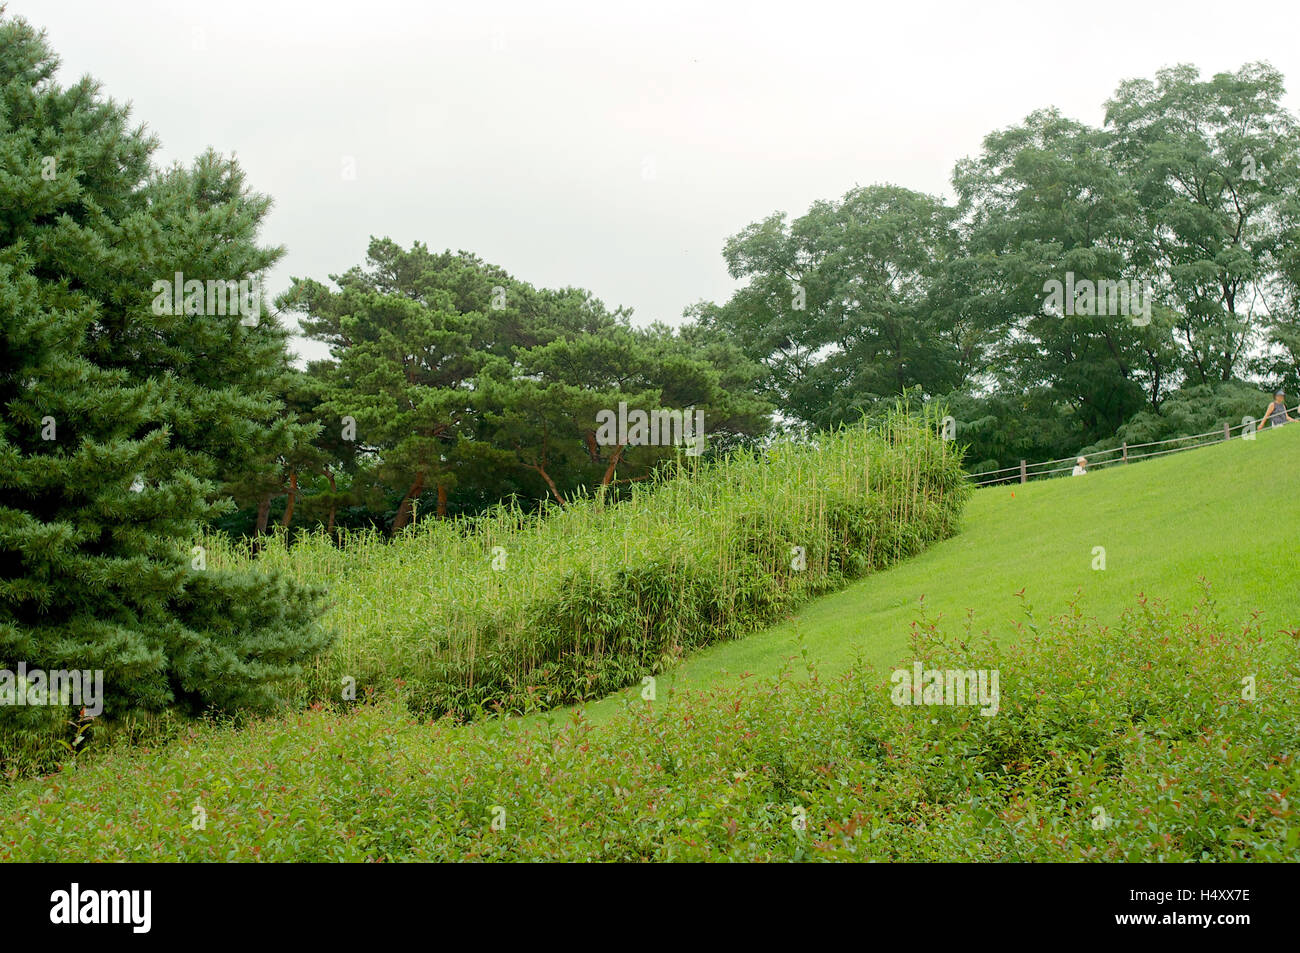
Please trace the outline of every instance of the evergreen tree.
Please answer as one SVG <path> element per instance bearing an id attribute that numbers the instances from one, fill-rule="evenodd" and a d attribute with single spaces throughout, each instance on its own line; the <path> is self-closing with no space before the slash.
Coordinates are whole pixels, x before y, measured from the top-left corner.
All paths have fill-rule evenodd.
<path id="1" fill-rule="evenodd" d="M 400 500 L 389 527 L 394 535 L 410 522 L 416 503 L 428 489 L 437 493 L 437 514 L 446 516 L 448 499 L 478 455 L 474 424 L 477 413 L 473 382 L 497 338 L 491 313 L 513 306 L 514 280 L 468 255 L 432 254 L 418 242 L 408 251 L 385 239 L 371 241 L 365 266 L 331 277 L 340 290 L 335 291 L 315 280 L 295 280 L 293 290 L 282 299 L 286 305 L 303 313 L 301 324 L 307 335 L 328 343 L 336 363 L 315 368 L 327 384 L 321 410 L 351 430 L 359 452 L 378 459 L 377 476 Z"/>
<path id="2" fill-rule="evenodd" d="M 704 415 L 707 438 L 727 447 L 767 432 L 771 406 L 751 393 L 760 370 L 726 342 L 680 336 L 667 327 L 632 328 L 627 310 L 612 310 L 581 288 L 539 289 L 466 252 L 432 253 L 418 241 L 407 251 L 386 238 L 370 243 L 366 263 L 332 279 L 338 291 L 312 280 L 299 280 L 280 302 L 303 313 L 301 324 L 308 335 L 329 344 L 334 362 L 310 369 L 325 382 L 317 420 L 352 421 L 358 453 L 377 462 L 373 473 L 398 502 L 391 524 L 393 534 L 408 524 L 417 500 L 432 489 L 437 495 L 431 509 L 444 517 L 453 495 L 463 512 L 474 512 L 514 495 L 559 503 L 581 488 L 608 487 L 618 480 L 644 479 L 657 466 L 681 451 L 679 447 L 607 445 L 598 440 L 598 414 L 624 404 L 644 411 L 691 408 Z"/>
<path id="3" fill-rule="evenodd" d="M 254 316 L 247 294 L 238 313 L 213 313 L 207 282 L 253 282 L 280 252 L 252 241 L 269 201 L 246 191 L 236 163 L 205 155 L 190 169 L 153 170 L 154 139 L 128 125 L 128 109 L 104 97 L 89 77 L 65 89 L 55 83 L 57 61 L 41 35 L 20 19 L 0 19 L 0 669 L 103 669 L 106 716 L 142 709 L 262 706 L 276 699 L 278 683 L 325 646 L 327 637 L 315 627 L 316 594 L 274 577 L 211 567 L 194 539 L 231 503 L 217 494 L 219 484 L 290 437 L 272 390 L 283 367 L 284 331 L 270 315 Z M 176 272 L 205 283 L 201 294 L 159 303 L 159 283 L 174 284 Z M 0 708 L 0 720 L 17 718 L 14 708 Z"/>

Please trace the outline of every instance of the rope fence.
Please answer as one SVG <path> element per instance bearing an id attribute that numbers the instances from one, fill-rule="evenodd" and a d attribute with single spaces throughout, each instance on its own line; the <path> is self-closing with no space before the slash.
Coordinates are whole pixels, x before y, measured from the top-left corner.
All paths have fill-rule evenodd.
<path id="1" fill-rule="evenodd" d="M 1260 421 L 1253 421 L 1233 426 L 1225 422 L 1222 428 L 1197 434 L 1135 444 L 1123 443 L 1118 447 L 1087 453 L 1088 471 L 1109 465 L 1120 464 L 1181 452 L 1231 440 L 1237 431 L 1244 435 L 1246 428 L 1258 429 Z M 1023 460 L 1017 465 L 965 475 L 977 487 L 1010 482 L 1026 483 L 1030 479 L 1071 471 L 1078 457 L 1069 457 L 1032 463 Z M 1300 412 L 1300 405 L 1285 410 L 1289 416 Z M 1164 447 L 1170 444 L 1185 444 L 1156 451 L 1147 448 Z M 1148 450 L 1140 454 L 1134 450 Z"/>

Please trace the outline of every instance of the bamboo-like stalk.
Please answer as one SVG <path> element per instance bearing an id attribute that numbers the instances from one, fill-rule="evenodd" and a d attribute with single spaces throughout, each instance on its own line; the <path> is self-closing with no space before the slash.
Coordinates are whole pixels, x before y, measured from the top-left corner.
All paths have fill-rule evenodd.
<path id="1" fill-rule="evenodd" d="M 300 696 L 328 697 L 343 673 L 380 686 L 397 677 L 421 683 L 439 699 L 433 707 L 469 713 L 494 699 L 512 706 L 511 692 L 538 679 L 558 702 L 587 691 L 584 673 L 596 673 L 595 692 L 625 684 L 637 669 L 653 669 L 661 655 L 683 638 L 709 640 L 771 622 L 773 609 L 754 608 L 767 599 L 777 607 L 791 605 L 830 582 L 836 552 L 878 567 L 886 534 L 907 552 L 951 524 L 969 489 L 958 479 L 960 460 L 926 422 L 895 415 L 876 428 L 845 427 L 801 445 L 777 444 L 763 453 L 736 453 L 713 463 L 679 459 L 651 480 L 630 485 L 618 500 L 580 494 L 566 509 L 525 512 L 515 501 L 477 517 L 419 521 L 391 543 L 373 530 L 340 530 L 334 540 L 323 533 L 269 536 L 255 555 L 248 543 L 211 535 L 203 539 L 211 567 L 271 569 L 330 589 L 325 623 L 339 635 L 331 655 L 304 676 Z M 789 545 L 805 547 L 807 568 L 796 574 L 790 567 Z M 492 569 L 492 554 L 498 545 L 507 552 L 506 569 Z M 707 627 L 691 607 L 702 599 L 711 605 Z M 637 591 L 621 591 L 616 581 L 624 570 Z M 854 554 L 843 549 L 856 538 Z M 848 561 L 837 572 L 853 572 Z"/>

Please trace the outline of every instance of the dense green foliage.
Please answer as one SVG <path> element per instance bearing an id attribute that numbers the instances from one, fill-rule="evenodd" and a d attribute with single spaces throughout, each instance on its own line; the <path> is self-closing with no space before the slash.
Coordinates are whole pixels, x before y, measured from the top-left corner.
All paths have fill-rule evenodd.
<path id="1" fill-rule="evenodd" d="M 321 710 L 255 724 L 243 732 L 193 727 L 162 752 L 129 752 L 0 792 L 0 860 L 592 860 L 1219 861 L 1300 860 L 1300 826 L 1295 801 L 1300 685 L 1293 640 L 1219 620 L 1207 601 L 1183 617 L 1145 600 L 1112 626 L 1088 622 L 1074 608 L 1008 651 L 968 633 L 944 633 L 922 617 L 913 628 L 913 655 L 927 663 L 1000 670 L 1000 710 L 990 718 L 964 706 L 894 706 L 886 673 L 862 670 L 838 679 L 763 678 L 735 687 L 634 702 L 606 724 L 594 726 L 580 716 L 544 722 L 415 723 L 398 704 L 365 705 L 346 715 Z"/>
<path id="2" fill-rule="evenodd" d="M 155 168 L 156 144 L 88 79 L 63 89 L 44 37 L 0 11 L 0 669 L 104 669 L 104 718 L 62 705 L 0 706 L 0 860 L 1300 860 L 1294 792 L 1300 710 L 1295 613 L 1298 426 L 1135 467 L 970 494 L 959 450 L 974 468 L 1214 429 L 1263 410 L 1260 387 L 1300 387 L 1300 126 L 1282 106 L 1282 76 L 1260 64 L 1204 81 L 1188 66 L 1120 85 L 1099 130 L 1044 109 L 993 135 L 953 172 L 957 204 L 888 185 L 857 189 L 790 222 L 776 214 L 735 235 L 723 252 L 740 289 L 725 305 L 699 304 L 686 328 L 640 327 L 579 288 L 539 289 L 472 255 L 372 239 L 364 263 L 324 282 L 300 278 L 276 301 L 331 358 L 298 370 L 279 314 L 213 307 L 213 288 L 260 281 L 284 251 L 257 242 L 271 199 L 250 189 L 237 163 L 209 152 L 187 167 Z M 891 668 L 924 667 L 1001 673 L 997 711 L 891 703 Z M 598 416 L 619 406 L 704 414 L 707 451 L 598 435 Z M 1050 300 L 1047 283 L 1149 282 L 1148 321 Z M 1185 606 L 1206 575 L 1198 605 L 1182 614 L 1147 597 L 1159 592 Z M 792 430 L 821 429 L 772 440 L 772 408 Z M 1043 624 L 1028 598 L 1069 609 Z M 940 439 L 940 413 L 958 419 L 957 444 Z"/>
<path id="3" fill-rule="evenodd" d="M 153 169 L 154 140 L 128 126 L 127 109 L 102 97 L 89 78 L 65 89 L 55 83 L 56 61 L 41 36 L 19 19 L 0 22 L 0 449 L 0 670 L 103 669 L 106 716 L 141 710 L 260 707 L 274 703 L 280 683 L 326 645 L 324 635 L 313 627 L 314 603 L 311 590 L 248 569 L 208 569 L 190 547 L 196 534 L 228 506 L 219 486 L 291 446 L 294 434 L 277 423 L 280 407 L 273 394 L 284 370 L 286 332 L 270 315 L 249 324 L 250 313 L 157 307 L 155 281 L 170 284 L 177 271 L 199 280 L 254 282 L 282 251 L 255 244 L 270 200 L 247 190 L 237 164 L 208 153 L 188 168 Z M 0 764 L 32 733 L 65 732 L 68 707 L 18 708 L 0 707 Z"/>
<path id="4" fill-rule="evenodd" d="M 1283 77 L 1269 66 L 1256 63 L 1203 81 L 1189 65 L 1160 71 L 1155 80 L 1125 81 L 1106 105 L 1106 124 L 1098 129 L 1046 108 L 986 137 L 981 152 L 954 167 L 955 205 L 890 184 L 853 189 L 838 202 L 818 202 L 803 216 L 772 215 L 735 235 L 723 249 L 730 273 L 745 284 L 724 304 L 702 303 L 692 309 L 701 331 L 737 341 L 746 355 L 764 366 L 761 390 L 787 416 L 814 426 L 829 426 L 907 393 L 948 404 L 972 470 L 1066 457 L 1092 446 L 1115 446 L 1130 433 L 1171 436 L 1221 427 L 1225 405 L 1237 412 L 1243 391 L 1254 390 L 1249 413 L 1261 414 L 1274 387 L 1283 386 L 1300 403 L 1297 230 L 1300 226 L 1300 124 L 1282 105 Z M 1121 283 L 1134 295 L 1102 305 L 1098 283 Z M 1068 278 L 1074 298 L 1055 302 L 1048 285 Z"/>
<path id="5" fill-rule="evenodd" d="M 803 600 L 914 554 L 955 532 L 968 491 L 952 446 L 937 437 L 937 423 L 897 414 L 876 430 L 860 426 L 822 435 L 812 444 L 778 443 L 760 454 L 740 450 L 711 463 L 681 458 L 676 470 L 653 482 L 637 484 L 616 507 L 595 496 L 537 514 L 504 507 L 475 520 L 422 521 L 390 544 L 374 533 L 351 534 L 335 546 L 326 536 L 304 537 L 289 549 L 282 538 L 262 545 L 255 564 L 331 590 L 331 608 L 324 621 L 341 633 L 336 650 L 314 670 L 305 689 L 308 700 L 340 699 L 346 677 L 362 692 L 397 676 L 409 682 L 412 701 L 423 710 L 471 717 L 486 708 L 525 711 L 594 698 L 653 674 L 692 649 L 745 634 L 779 617 Z M 225 551 L 215 539 L 208 547 L 214 565 L 243 566 L 250 555 L 247 544 Z"/>
<path id="6" fill-rule="evenodd" d="M 662 325 L 634 328 L 625 309 L 612 310 L 580 288 L 539 289 L 468 253 L 433 253 L 418 242 L 406 250 L 387 239 L 371 241 L 365 265 L 332 277 L 334 288 L 313 280 L 297 280 L 280 302 L 299 315 L 306 335 L 329 345 L 332 359 L 311 365 L 290 401 L 302 419 L 320 425 L 314 453 L 284 460 L 285 503 L 281 525 L 290 526 L 298 496 L 306 505 L 302 515 L 328 524 L 384 526 L 396 534 L 422 509 L 439 517 L 476 514 L 510 497 L 531 508 L 545 498 L 560 505 L 591 487 L 616 497 L 628 481 L 647 479 L 679 452 L 675 446 L 601 442 L 597 415 L 625 404 L 633 409 L 686 411 L 703 419 L 706 453 L 750 443 L 768 431 L 770 406 L 754 394 L 755 367 L 724 341 L 697 342 Z M 258 510 L 252 531 L 264 532 L 279 488 L 267 485 L 244 501 Z"/>
<path id="7" fill-rule="evenodd" d="M 1300 428 L 1087 477 L 974 492 L 959 535 L 800 610 L 792 623 L 708 649 L 659 676 L 655 702 L 642 701 L 640 688 L 570 713 L 429 725 L 384 691 L 376 704 L 326 706 L 240 728 L 173 723 L 170 745 L 87 751 L 57 776 L 17 783 L 0 794 L 0 855 L 13 859 L 714 859 L 1295 860 L 1296 657 L 1294 593 L 1300 566 L 1288 551 L 1290 516 L 1300 498 L 1288 492 L 1276 520 L 1244 519 L 1261 485 L 1293 486 Z M 972 709 L 894 707 L 888 673 L 915 656 L 934 668 L 949 661 L 1001 671 L 999 714 L 987 719 Z M 1214 599 L 1182 616 L 1136 593 L 1165 591 L 1174 605 L 1195 604 L 1197 570 L 1215 579 Z M 1040 605 L 1060 606 L 1078 586 L 1086 598 L 1059 619 L 1035 622 L 1016 589 Z M 1108 545 L 1112 562 L 1104 573 L 1088 568 L 1094 543 Z M 418 580 L 421 557 L 412 549 L 407 582 Z M 379 584 L 370 573 L 350 579 L 356 590 Z M 1242 698 L 1247 675 L 1255 677 L 1255 700 Z M 807 813 L 806 831 L 793 827 L 796 806 Z M 976 606 L 971 626 L 931 618 L 961 619 Z"/>

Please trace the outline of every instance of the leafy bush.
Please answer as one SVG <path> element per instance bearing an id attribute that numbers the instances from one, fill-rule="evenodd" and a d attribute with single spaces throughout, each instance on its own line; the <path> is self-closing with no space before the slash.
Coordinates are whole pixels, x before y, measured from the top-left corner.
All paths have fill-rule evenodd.
<path id="1" fill-rule="evenodd" d="M 1294 795 L 1300 715 L 1300 669 L 1291 639 L 1221 623 L 1208 599 L 1183 617 L 1145 599 L 1113 626 L 1087 620 L 1076 606 L 1039 632 L 1031 617 L 1023 641 L 1007 651 L 970 629 L 952 638 L 923 617 L 914 628 L 913 653 L 927 665 L 1000 670 L 1000 710 L 989 718 L 970 707 L 893 705 L 888 672 L 863 671 L 833 682 L 791 674 L 715 690 L 632 701 L 606 725 L 548 715 L 456 726 L 451 718 L 420 725 L 391 697 L 346 714 L 320 709 L 256 723 L 242 732 L 195 726 L 161 752 L 127 749 L 0 793 L 0 860 L 872 860 L 1179 861 L 1300 860 L 1300 826 Z M 1254 698 L 1242 698 L 1247 675 L 1254 676 Z"/>

